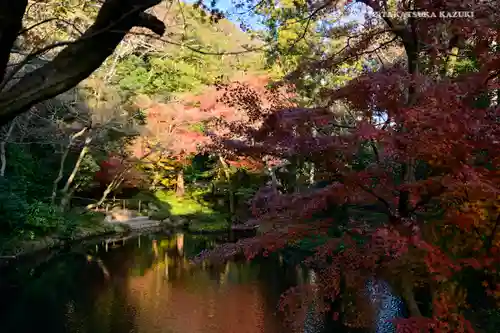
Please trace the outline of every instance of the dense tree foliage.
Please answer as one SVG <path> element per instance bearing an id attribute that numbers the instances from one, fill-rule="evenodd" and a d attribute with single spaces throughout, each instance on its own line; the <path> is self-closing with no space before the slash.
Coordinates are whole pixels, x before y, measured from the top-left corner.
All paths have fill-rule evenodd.
<path id="1" fill-rule="evenodd" d="M 487 98 L 495 90 L 498 71 L 498 55 L 493 44 L 497 39 L 498 16 L 488 14 L 490 3 L 473 6 L 457 3 L 410 3 L 392 9 L 390 3 L 365 1 L 370 13 L 356 36 L 352 36 L 353 27 L 333 27 L 328 38 L 350 37 L 352 43 L 332 56 L 323 54 L 317 59 L 305 59 L 289 77 L 292 81 L 325 72 L 335 75 L 346 64 L 394 44 L 404 49 L 405 61 L 367 71 L 340 87 L 324 87 L 315 96 L 314 108 L 296 107 L 276 108 L 262 115 L 262 126 L 256 130 L 251 127 L 240 130 L 240 141 L 226 140 L 226 146 L 241 155 L 257 158 L 268 155 L 282 161 L 290 160 L 298 155 L 314 165 L 318 173 L 325 175 L 328 186 L 313 190 L 265 192 L 266 208 L 257 211 L 257 220 L 269 230 L 260 237 L 223 248 L 223 255 L 242 248 L 249 257 L 264 251 L 282 249 L 310 235 L 333 236 L 314 249 L 314 254 L 307 262 L 319 266 L 320 286 L 328 300 L 342 299 L 358 308 L 350 319 L 344 311 L 341 320 L 364 326 L 363 303 L 364 284 L 372 277 L 383 277 L 399 288 L 410 310 L 411 318 L 397 321 L 400 331 L 472 332 L 475 328 L 463 313 L 468 308 L 467 289 L 471 286 L 463 281 L 470 270 L 482 270 L 487 294 L 494 298 L 498 293 L 498 211 L 495 207 L 498 189 L 497 168 L 495 162 L 498 126 L 496 117 L 497 105 Z M 431 13 L 473 10 L 476 20 L 440 17 L 419 20 L 379 15 L 389 10 L 409 11 L 414 10 Z M 263 109 L 256 92 L 241 91 L 229 97 L 250 113 Z M 336 206 L 358 210 L 367 206 L 379 218 L 370 221 L 367 217 L 371 213 L 325 216 L 324 212 Z M 423 284 L 432 299 L 431 311 L 425 314 L 414 296 Z M 456 64 L 456 57 L 473 57 L 472 71 Z M 341 121 L 342 108 L 354 114 L 350 122 Z M 321 9 L 324 17 L 334 13 L 333 3 Z M 313 5 L 300 8 L 313 15 L 318 8 Z"/>
<path id="2" fill-rule="evenodd" d="M 147 7 L 153 6 L 143 18 L 159 17 L 168 24 L 167 35 L 161 39 L 141 28 L 133 28 L 109 54 L 109 59 L 102 58 L 102 66 L 75 88 L 56 98 L 35 106 L 27 113 L 6 124 L 2 130 L 1 154 L 2 158 L 1 175 L 5 180 L 3 233 L 33 236 L 56 232 L 62 226 L 29 222 L 46 218 L 44 211 L 53 212 L 61 221 L 72 205 L 100 206 L 120 189 L 152 189 L 145 179 L 166 183 L 169 176 L 147 168 L 158 157 L 181 173 L 190 160 L 186 158 L 195 153 L 199 136 L 186 136 L 184 142 L 189 154 L 181 158 L 184 149 L 172 147 L 173 135 L 182 132 L 163 132 L 165 127 L 158 127 L 158 120 L 169 118 L 166 114 L 154 120 L 146 114 L 147 107 L 135 102 L 139 94 L 160 104 L 179 99 L 179 93 L 195 93 L 205 86 L 233 73 L 259 67 L 261 57 L 245 50 L 256 45 L 246 34 L 240 31 L 229 21 L 220 19 L 217 25 L 200 9 L 181 3 L 156 5 L 152 2 Z M 42 69 L 56 62 L 60 46 L 67 46 L 63 53 L 75 46 L 71 43 L 81 37 L 81 32 L 92 28 L 100 13 L 104 15 L 113 5 L 112 1 L 99 12 L 100 2 L 76 1 L 61 3 L 56 1 L 40 2 L 29 2 L 22 21 L 24 28 L 12 49 L 1 49 L 12 53 L 2 87 L 4 96 L 22 82 L 36 77 Z M 200 133 L 198 122 L 183 121 L 183 132 Z M 189 119 L 168 106 L 164 109 L 171 109 L 170 116 L 180 119 Z M 41 96 L 51 97 L 40 89 Z M 44 205 L 45 210 L 32 207 Z"/>

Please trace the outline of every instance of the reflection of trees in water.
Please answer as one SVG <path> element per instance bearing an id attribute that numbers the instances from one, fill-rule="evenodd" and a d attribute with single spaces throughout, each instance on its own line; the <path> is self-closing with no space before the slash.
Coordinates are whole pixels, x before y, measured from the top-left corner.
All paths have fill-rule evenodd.
<path id="1" fill-rule="evenodd" d="M 8 301 L 10 304 L 0 320 L 0 332 L 9 332 L 30 333 L 42 330 L 53 333 L 65 332 L 96 333 L 113 332 L 106 329 L 106 321 L 110 321 L 109 326 L 122 328 L 122 332 L 129 332 L 133 327 L 133 311 L 124 306 L 119 310 L 115 309 L 116 316 L 104 315 L 99 317 L 100 312 L 95 310 L 96 301 L 112 289 L 107 288 L 103 272 L 97 261 L 88 260 L 87 256 L 82 253 L 69 253 L 52 260 L 38 270 L 32 278 L 25 277 L 21 283 L 23 288 L 11 296 L 3 295 L 3 301 Z M 120 303 L 119 297 L 115 294 L 112 301 L 98 304 L 103 307 Z M 121 305 L 127 304 L 126 300 L 122 300 Z M 106 313 L 112 314 L 113 310 Z"/>
<path id="2" fill-rule="evenodd" d="M 274 293 L 267 294 L 263 286 L 266 282 L 260 277 L 259 263 L 228 262 L 219 265 L 207 264 L 193 267 L 182 254 L 188 255 L 190 249 L 199 247 L 202 251 L 210 240 L 203 237 L 178 236 L 168 240 L 157 241 L 159 254 L 157 260 L 144 275 L 131 277 L 128 285 L 135 304 L 138 304 L 139 311 L 137 322 L 147 333 L 162 332 L 167 327 L 173 332 L 189 333 L 194 332 L 213 332 L 222 333 L 245 332 L 252 333 L 263 332 L 276 333 L 281 332 L 277 318 L 273 314 L 279 295 L 272 302 L 266 299 L 274 297 Z M 266 269 L 273 269 L 269 265 Z M 267 301 L 273 306 L 268 306 Z"/>
<path id="3" fill-rule="evenodd" d="M 375 333 L 391 333 L 396 332 L 395 325 L 390 322 L 396 318 L 405 316 L 404 305 L 402 299 L 394 295 L 391 287 L 385 280 L 374 280 L 372 279 L 367 282 L 366 290 L 371 302 L 376 308 L 375 317 Z"/>
<path id="4" fill-rule="evenodd" d="M 276 256 L 251 262 L 228 262 L 218 265 L 206 263 L 201 266 L 192 266 L 187 258 L 206 248 L 215 246 L 215 240 L 204 236 L 175 235 L 170 237 L 144 236 L 117 244 L 106 251 L 104 245 L 88 255 L 81 254 L 55 260 L 36 280 L 26 284 L 26 290 L 19 299 L 13 299 L 10 313 L 13 318 L 8 324 L 16 329 L 4 329 L 7 321 L 0 322 L 0 332 L 35 332 L 41 328 L 52 333 L 66 332 L 93 333 L 123 333 L 137 331 L 148 333 L 165 332 L 169 330 L 174 333 L 273 333 L 290 332 L 281 326 L 280 318 L 275 316 L 278 300 L 283 291 L 300 281 L 307 281 L 307 272 L 288 267 Z M 30 313 L 30 320 L 26 320 L 26 310 Z"/>

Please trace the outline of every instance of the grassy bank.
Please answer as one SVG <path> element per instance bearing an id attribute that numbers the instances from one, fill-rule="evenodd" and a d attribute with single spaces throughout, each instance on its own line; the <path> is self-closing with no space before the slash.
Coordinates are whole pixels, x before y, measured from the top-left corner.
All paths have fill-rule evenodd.
<path id="1" fill-rule="evenodd" d="M 125 233 L 129 231 L 128 227 L 119 223 L 108 224 L 104 220 L 105 214 L 78 208 L 61 216 L 56 212 L 40 210 L 34 211 L 23 227 L 16 232 L 6 236 L 0 237 L 0 260 L 7 260 L 42 250 L 59 246 L 68 242 L 115 233 Z M 141 201 L 143 208 L 143 214 L 149 215 L 151 219 L 165 221 L 165 227 L 170 220 L 170 227 L 187 226 L 188 230 L 194 232 L 224 232 L 229 230 L 230 225 L 228 217 L 215 210 L 202 199 L 204 191 L 191 192 L 182 197 L 176 196 L 174 192 L 166 191 L 158 191 L 154 194 L 142 193 L 126 204 L 128 209 L 136 209 L 132 203 Z"/>
<path id="2" fill-rule="evenodd" d="M 164 221 L 169 221 L 174 225 L 187 225 L 188 230 L 194 232 L 221 232 L 229 230 L 230 225 L 229 221 L 229 217 L 213 209 L 211 205 L 203 200 L 204 191 L 195 191 L 186 193 L 184 196 L 180 197 L 171 191 L 156 191 L 153 195 L 141 194 L 135 200 L 141 199 L 141 200 L 154 208 L 149 214 L 152 219 Z"/>

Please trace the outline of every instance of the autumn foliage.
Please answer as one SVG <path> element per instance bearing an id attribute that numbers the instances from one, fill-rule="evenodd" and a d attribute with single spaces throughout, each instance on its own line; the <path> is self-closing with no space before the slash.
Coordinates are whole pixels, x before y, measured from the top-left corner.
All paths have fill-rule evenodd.
<path id="1" fill-rule="evenodd" d="M 414 4 L 419 10 L 428 12 L 474 10 L 476 20 L 439 18 L 409 21 L 402 26 L 389 25 L 390 33 L 405 50 L 407 58 L 404 62 L 366 72 L 340 88 L 322 90 L 312 107 L 299 107 L 286 98 L 276 103 L 270 103 L 252 89 L 226 88 L 226 104 L 235 106 L 251 120 L 232 124 L 221 140 L 225 148 L 237 155 L 259 161 L 265 154 L 283 162 L 298 156 L 312 163 L 324 174 L 329 175 L 329 186 L 292 193 L 265 192 L 266 209 L 255 210 L 255 218 L 270 230 L 256 238 L 225 246 L 211 256 L 228 256 L 243 250 L 249 257 L 283 248 L 309 236 L 328 235 L 328 240 L 315 249 L 315 254 L 306 261 L 315 267 L 319 276 L 317 287 L 323 292 L 325 312 L 334 300 L 348 295 L 357 306 L 358 316 L 349 322 L 353 325 L 364 325 L 361 305 L 367 303 L 362 294 L 367 280 L 373 276 L 391 281 L 405 299 L 411 314 L 410 318 L 397 320 L 398 332 L 474 332 L 473 325 L 466 318 L 468 286 L 460 282 L 464 270 L 484 271 L 489 280 L 483 283 L 489 296 L 499 298 L 500 288 L 497 269 L 500 263 L 500 194 L 498 105 L 489 101 L 488 94 L 498 87 L 496 78 L 500 72 L 500 57 L 490 44 L 497 39 L 498 14 L 492 14 L 486 2 L 479 5 L 440 1 Z M 330 59 L 305 63 L 290 79 L 318 70 L 334 72 L 338 65 L 382 42 L 389 21 L 381 28 L 366 29 L 359 41 Z M 333 207 L 356 207 L 370 205 L 380 217 L 370 224 L 363 218 L 336 219 L 334 215 L 325 217 L 319 213 Z M 475 71 L 450 73 L 447 53 L 456 41 L 465 49 L 464 56 L 474 57 Z M 426 315 L 414 298 L 419 286 L 426 286 L 432 299 L 432 312 Z M 357 120 L 348 124 L 340 122 L 339 104 L 347 107 Z M 381 10 L 379 1 L 363 1 L 376 11 Z M 360 163 L 360 151 L 367 156 Z"/>
<path id="2" fill-rule="evenodd" d="M 167 103 L 154 102 L 143 96 L 143 100 L 137 101 L 137 106 L 145 110 L 146 120 L 146 124 L 142 136 L 141 142 L 145 150 L 153 147 L 164 155 L 174 159 L 182 160 L 198 151 L 198 148 L 207 140 L 202 131 L 195 126 L 200 125 L 210 117 L 207 113 L 200 112 L 199 108 L 190 105 L 182 101 Z"/>
<path id="3" fill-rule="evenodd" d="M 137 167 L 141 161 L 136 158 L 129 156 L 124 157 L 122 156 L 113 155 L 100 163 L 100 170 L 95 175 L 95 180 L 104 188 L 113 182 L 119 182 L 121 188 L 147 188 L 147 180 L 145 176 Z"/>
<path id="4" fill-rule="evenodd" d="M 232 149 L 228 149 L 226 142 L 230 141 L 236 144 L 240 142 L 249 142 L 262 125 L 264 117 L 283 107 L 293 105 L 293 94 L 289 86 L 270 89 L 271 80 L 266 75 L 244 75 L 235 77 L 228 83 L 221 83 L 207 90 L 202 94 L 196 97 L 200 110 L 210 115 L 206 133 L 210 139 L 210 143 L 206 145 L 206 150 L 223 154 L 231 165 L 255 171 L 262 171 L 268 165 L 278 162 L 266 154 L 250 156 L 238 153 Z M 236 96 L 241 98 L 234 98 Z"/>

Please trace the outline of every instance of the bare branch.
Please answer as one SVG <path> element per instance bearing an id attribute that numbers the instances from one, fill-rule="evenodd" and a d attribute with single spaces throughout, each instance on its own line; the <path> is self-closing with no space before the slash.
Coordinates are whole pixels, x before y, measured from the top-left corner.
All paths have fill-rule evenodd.
<path id="1" fill-rule="evenodd" d="M 289 48 L 289 51 L 293 50 L 296 45 L 302 40 L 306 37 L 308 31 L 311 23 L 313 19 L 315 19 L 317 16 L 322 10 L 327 8 L 331 3 L 327 0 L 325 3 L 319 6 L 306 18 L 306 23 L 304 28 L 301 34 L 297 37 Z"/>
<path id="2" fill-rule="evenodd" d="M 129 33 L 133 35 L 144 36 L 149 37 L 162 42 L 173 45 L 186 48 L 194 52 L 205 55 L 221 55 L 219 56 L 228 55 L 239 55 L 244 54 L 261 51 L 265 48 L 263 47 L 249 48 L 244 50 L 236 51 L 219 52 L 215 52 L 207 51 L 192 47 L 186 44 L 155 36 L 148 33 L 138 32 L 133 31 Z"/>
<path id="3" fill-rule="evenodd" d="M 31 30 L 36 28 L 42 25 L 53 21 L 57 21 L 62 22 L 74 28 L 80 35 L 84 33 L 83 32 L 79 30 L 77 26 L 74 24 L 66 20 L 60 18 L 56 18 L 55 17 L 47 19 L 36 23 L 28 27 L 21 30 L 17 35 L 21 35 L 25 34 Z"/>
<path id="4" fill-rule="evenodd" d="M 84 127 L 83 129 L 76 133 L 70 136 L 69 141 L 60 160 L 60 166 L 59 170 L 58 175 L 54 181 L 53 184 L 51 199 L 52 204 L 55 204 L 55 200 L 57 195 L 57 190 L 59 182 L 62 180 L 63 176 L 65 163 L 71 147 L 76 139 L 81 136 L 87 131 L 87 127 Z"/>

